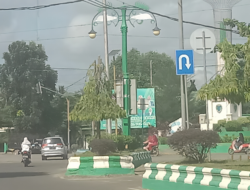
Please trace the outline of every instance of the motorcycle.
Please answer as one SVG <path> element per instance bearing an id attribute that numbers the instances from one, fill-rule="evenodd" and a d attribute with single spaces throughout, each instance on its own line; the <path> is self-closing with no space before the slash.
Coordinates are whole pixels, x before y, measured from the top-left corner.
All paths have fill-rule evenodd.
<path id="1" fill-rule="evenodd" d="M 22 154 L 22 162 L 24 165 L 24 167 L 27 167 L 31 162 L 29 156 L 30 152 L 28 151 L 24 151 L 20 154 Z"/>
<path id="2" fill-rule="evenodd" d="M 153 146 L 150 152 L 150 154 L 154 156 L 158 156 L 159 154 L 159 149 L 158 145 L 154 146 Z M 143 144 L 143 149 L 146 145 L 147 147 L 147 144 Z"/>
<path id="3" fill-rule="evenodd" d="M 236 145 L 236 140 L 234 140 L 228 150 L 229 155 L 233 155 L 235 153 L 243 153 L 247 154 L 250 153 L 250 144 L 248 143 L 243 144 L 237 149 L 236 150 L 235 143 Z"/>

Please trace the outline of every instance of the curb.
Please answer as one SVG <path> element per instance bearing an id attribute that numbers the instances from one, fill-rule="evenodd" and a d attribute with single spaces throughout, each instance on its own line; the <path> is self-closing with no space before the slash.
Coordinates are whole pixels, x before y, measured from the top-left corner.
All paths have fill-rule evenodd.
<path id="1" fill-rule="evenodd" d="M 151 163 L 153 164 L 145 164 L 145 168 L 146 170 L 143 176 L 143 180 L 142 184 L 143 188 L 153 190 L 157 189 L 158 190 L 162 190 L 167 188 L 172 189 L 189 190 L 193 189 L 206 190 L 232 189 L 233 190 L 246 190 L 250 189 L 250 171 L 242 171 L 221 169 L 211 168 L 207 168 L 186 166 L 163 164 Z"/>
<path id="2" fill-rule="evenodd" d="M 133 158 L 129 156 L 125 157 L 111 156 L 95 156 L 93 157 L 70 157 L 67 169 L 66 176 L 75 176 L 73 175 L 82 176 L 105 176 L 109 175 L 126 174 L 134 174 L 134 166 L 132 162 Z"/>

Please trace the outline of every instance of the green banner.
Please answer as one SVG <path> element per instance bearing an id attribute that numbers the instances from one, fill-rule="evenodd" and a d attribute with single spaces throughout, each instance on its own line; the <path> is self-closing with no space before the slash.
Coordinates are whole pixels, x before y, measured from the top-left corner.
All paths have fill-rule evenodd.
<path id="1" fill-rule="evenodd" d="M 155 105 L 155 93 L 154 88 L 140 88 L 142 89 L 137 89 L 137 100 L 138 102 L 139 98 L 145 98 L 147 101 L 147 107 L 143 114 L 143 128 L 148 128 L 148 126 L 149 124 L 155 126 L 156 126 L 156 122 Z M 131 118 L 131 128 L 142 128 L 142 112 L 139 108 L 137 111 L 137 115 L 132 115 Z M 101 130 L 106 129 L 106 120 L 102 120 L 104 121 L 101 121 Z M 118 128 L 122 128 L 122 120 L 120 119 L 117 120 L 118 124 Z M 112 129 L 115 129 L 115 121 L 112 121 Z"/>

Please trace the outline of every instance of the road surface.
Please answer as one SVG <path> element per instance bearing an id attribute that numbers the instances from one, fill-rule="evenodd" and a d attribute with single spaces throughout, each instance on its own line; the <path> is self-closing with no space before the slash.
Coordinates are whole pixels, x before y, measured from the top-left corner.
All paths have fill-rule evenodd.
<path id="1" fill-rule="evenodd" d="M 25 168 L 21 162 L 21 156 L 9 154 L 5 155 L 0 153 L 0 190 L 46 190 L 92 190 L 142 190 L 142 176 L 145 170 L 143 166 L 139 167 L 136 171 L 136 175 L 132 176 L 128 176 L 93 178 L 95 177 L 89 178 L 78 177 L 76 178 L 68 178 L 64 176 L 66 170 L 67 164 L 67 160 L 55 159 L 49 159 L 45 161 L 41 161 L 41 155 L 32 155 L 32 162 L 29 167 Z M 177 162 L 183 160 L 183 157 L 179 155 L 172 151 L 169 150 L 161 153 L 159 157 L 152 157 L 153 162 L 160 163 L 166 163 Z M 231 157 L 227 154 L 212 154 L 212 159 L 217 160 L 225 160 Z M 238 159 L 239 155 L 235 155 L 234 159 Z"/>
<path id="2" fill-rule="evenodd" d="M 142 172 L 134 176 L 107 177 L 97 178 L 68 178 L 64 176 L 66 170 L 67 164 L 67 160 L 54 159 L 54 160 L 49 159 L 46 161 L 41 161 L 41 155 L 32 155 L 32 162 L 29 167 L 25 168 L 21 162 L 21 155 L 12 155 L 8 154 L 6 155 L 0 155 L 0 189 L 5 190 L 46 190 L 91 190 L 89 189 L 98 190 L 142 190 L 141 186 L 142 184 Z"/>

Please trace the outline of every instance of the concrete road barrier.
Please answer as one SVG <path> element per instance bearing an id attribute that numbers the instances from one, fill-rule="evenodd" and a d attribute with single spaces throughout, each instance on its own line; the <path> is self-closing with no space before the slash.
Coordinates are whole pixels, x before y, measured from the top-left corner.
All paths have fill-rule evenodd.
<path id="1" fill-rule="evenodd" d="M 125 157 L 113 156 L 96 156 L 92 157 L 71 157 L 69 158 L 67 170 L 66 175 L 69 176 L 75 175 L 86 176 L 102 176 L 106 175 L 123 174 L 134 174 L 134 166 L 132 162 L 133 158 L 129 156 Z"/>
<path id="2" fill-rule="evenodd" d="M 144 151 L 146 152 L 142 152 L 134 153 L 130 154 L 131 157 L 133 157 L 133 163 L 135 168 L 137 168 L 147 163 L 151 163 L 152 161 L 151 155 L 150 152 L 148 152 Z"/>
<path id="3" fill-rule="evenodd" d="M 153 163 L 151 164 L 145 164 L 145 168 L 146 170 L 143 176 L 143 180 L 142 184 L 143 188 L 151 190 L 164 190 L 168 189 L 189 190 L 195 190 L 193 189 L 202 190 L 219 190 L 223 189 L 242 190 L 250 190 L 250 172 L 246 171 L 240 171 L 223 169 L 207 168 L 187 166 L 160 164 Z"/>

